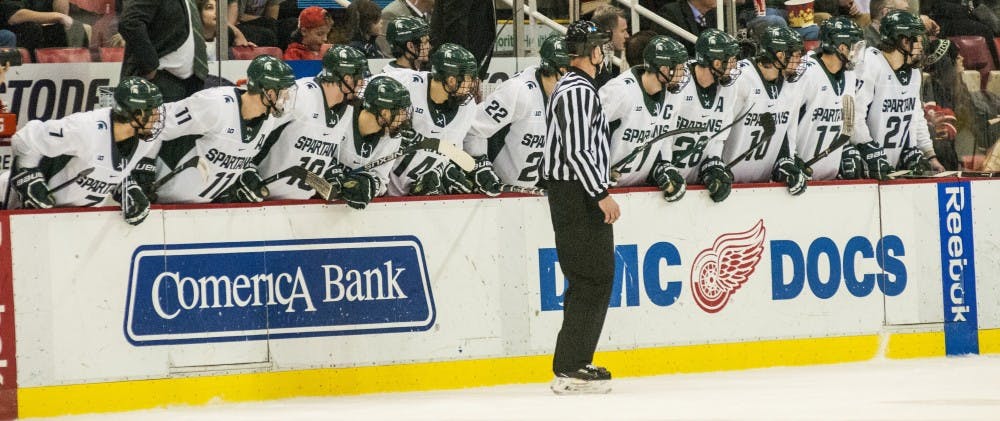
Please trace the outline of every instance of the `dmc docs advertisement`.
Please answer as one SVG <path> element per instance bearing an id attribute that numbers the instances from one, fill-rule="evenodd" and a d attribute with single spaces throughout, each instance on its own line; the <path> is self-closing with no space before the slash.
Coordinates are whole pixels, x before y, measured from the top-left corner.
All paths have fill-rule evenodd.
<path id="1" fill-rule="evenodd" d="M 605 349 L 791 338 L 872 334 L 882 330 L 884 303 L 908 299 L 915 262 L 911 251 L 919 241 L 908 233 L 889 230 L 879 233 L 877 184 L 856 184 L 811 188 L 802 197 L 791 197 L 784 188 L 736 189 L 723 204 L 712 203 L 705 191 L 690 191 L 680 202 L 666 203 L 659 192 L 617 196 L 623 215 L 615 226 L 617 274 L 602 343 Z M 559 328 L 565 283 L 554 248 L 538 247 L 540 316 L 533 321 L 532 331 L 555 331 Z M 551 344 L 551 337 L 531 336 L 539 350 Z"/>

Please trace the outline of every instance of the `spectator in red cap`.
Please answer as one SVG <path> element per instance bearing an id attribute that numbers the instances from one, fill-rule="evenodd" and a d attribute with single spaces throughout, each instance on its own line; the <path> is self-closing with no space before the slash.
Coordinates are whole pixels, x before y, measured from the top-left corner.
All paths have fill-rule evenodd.
<path id="1" fill-rule="evenodd" d="M 326 40 L 332 26 L 332 20 L 323 8 L 316 6 L 311 6 L 304 9 L 298 17 L 298 29 L 291 34 L 292 41 L 285 50 L 284 60 L 321 60 L 321 47 Z"/>

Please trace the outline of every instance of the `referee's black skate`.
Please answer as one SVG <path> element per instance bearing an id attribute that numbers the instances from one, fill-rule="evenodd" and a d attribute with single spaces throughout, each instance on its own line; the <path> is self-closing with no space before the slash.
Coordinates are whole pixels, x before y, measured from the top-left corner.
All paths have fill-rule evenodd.
<path id="1" fill-rule="evenodd" d="M 611 392 L 611 373 L 605 368 L 592 365 L 588 365 L 575 371 L 561 372 L 557 373 L 550 386 L 552 391 L 558 395 L 587 394 L 605 394 Z"/>

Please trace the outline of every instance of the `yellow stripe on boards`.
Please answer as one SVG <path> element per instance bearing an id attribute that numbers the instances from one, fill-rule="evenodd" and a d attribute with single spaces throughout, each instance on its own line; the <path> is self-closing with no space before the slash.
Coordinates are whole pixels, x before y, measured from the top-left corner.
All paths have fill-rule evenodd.
<path id="1" fill-rule="evenodd" d="M 886 358 L 895 359 L 924 358 L 929 357 L 937 357 L 945 355 L 945 340 L 943 332 L 922 332 L 920 333 L 897 333 L 890 335 L 889 342 L 886 351 Z"/>
<path id="2" fill-rule="evenodd" d="M 979 331 L 979 340 L 980 354 L 995 354 L 1000 353 L 1000 329 L 984 329 Z"/>

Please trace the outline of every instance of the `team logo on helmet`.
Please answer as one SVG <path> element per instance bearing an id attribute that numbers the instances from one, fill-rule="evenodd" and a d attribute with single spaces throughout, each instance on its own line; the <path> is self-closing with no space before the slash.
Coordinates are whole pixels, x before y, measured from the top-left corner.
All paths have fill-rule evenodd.
<path id="1" fill-rule="evenodd" d="M 763 220 L 759 220 L 751 229 L 741 232 L 724 234 L 718 237 L 711 248 L 705 249 L 697 255 L 694 261 L 689 279 L 693 296 L 698 306 L 708 313 L 716 313 L 723 309 L 732 295 L 747 282 L 761 260 L 766 231 Z"/>

